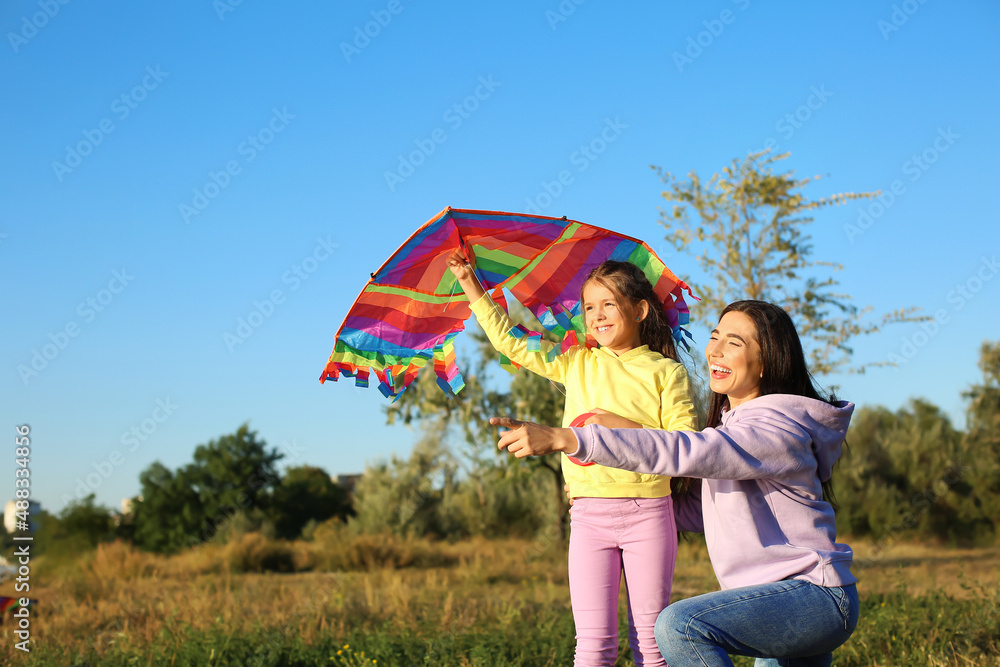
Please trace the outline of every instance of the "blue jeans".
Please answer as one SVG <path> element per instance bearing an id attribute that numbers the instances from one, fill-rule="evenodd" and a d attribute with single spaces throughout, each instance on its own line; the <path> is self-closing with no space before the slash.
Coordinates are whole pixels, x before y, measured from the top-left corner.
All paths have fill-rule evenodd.
<path id="1" fill-rule="evenodd" d="M 671 667 L 689 667 L 732 666 L 728 653 L 756 657 L 756 667 L 829 667 L 832 662 L 832 651 L 844 643 L 854 631 L 858 617 L 858 597 L 855 585 L 832 588 L 822 587 L 803 580 L 791 579 L 777 582 L 744 587 L 701 595 L 676 602 L 664 609 L 657 619 L 654 634 L 663 657 Z"/>

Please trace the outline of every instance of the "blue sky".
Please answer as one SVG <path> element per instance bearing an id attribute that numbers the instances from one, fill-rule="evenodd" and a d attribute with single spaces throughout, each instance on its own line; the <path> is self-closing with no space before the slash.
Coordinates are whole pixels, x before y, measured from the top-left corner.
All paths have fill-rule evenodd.
<path id="1" fill-rule="evenodd" d="M 937 327 L 897 326 L 855 343 L 856 363 L 906 356 L 904 366 L 833 379 L 851 401 L 897 409 L 913 396 L 927 397 L 962 423 L 962 390 L 979 379 L 976 362 L 980 342 L 997 337 L 1000 291 L 996 200 L 1000 53 L 1000 6 L 986 2 L 765 3 L 753 0 L 676 3 L 525 2 L 440 4 L 400 0 L 351 3 L 285 2 L 88 3 L 15 0 L 0 8 L 0 80 L 5 95 L 0 170 L 0 270 L 3 274 L 0 388 L 12 453 L 15 424 L 32 426 L 32 496 L 52 511 L 85 490 L 110 507 L 139 491 L 138 474 L 156 459 L 173 468 L 189 462 L 194 448 L 249 421 L 263 439 L 287 453 L 286 465 L 317 464 L 334 474 L 358 472 L 376 458 L 408 454 L 417 434 L 385 424 L 379 391 L 317 381 L 343 317 L 370 274 L 419 226 L 446 206 L 565 215 L 647 240 L 675 272 L 697 285 L 694 259 L 670 250 L 658 221 L 661 184 L 650 164 L 680 175 L 694 170 L 705 177 L 770 141 L 799 176 L 823 175 L 808 194 L 884 190 L 883 207 L 857 203 L 822 211 L 811 228 L 816 258 L 843 263 L 842 290 L 879 313 L 913 305 L 941 318 Z M 0 461 L 0 483 L 13 495 L 14 456 Z M 698 347 L 707 330 L 695 326 Z"/>

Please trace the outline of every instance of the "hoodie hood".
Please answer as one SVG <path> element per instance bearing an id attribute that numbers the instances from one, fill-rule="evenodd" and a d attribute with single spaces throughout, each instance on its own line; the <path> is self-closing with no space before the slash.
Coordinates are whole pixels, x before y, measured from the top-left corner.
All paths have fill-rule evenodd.
<path id="1" fill-rule="evenodd" d="M 787 415 L 812 437 L 812 447 L 818 463 L 818 475 L 821 481 L 825 483 L 831 478 L 833 464 L 839 459 L 850 421 L 855 407 L 853 403 L 841 400 L 831 405 L 823 401 L 795 395 L 781 394 L 771 394 L 752 399 L 723 414 L 722 421 L 723 426 L 743 409 L 770 408 Z"/>

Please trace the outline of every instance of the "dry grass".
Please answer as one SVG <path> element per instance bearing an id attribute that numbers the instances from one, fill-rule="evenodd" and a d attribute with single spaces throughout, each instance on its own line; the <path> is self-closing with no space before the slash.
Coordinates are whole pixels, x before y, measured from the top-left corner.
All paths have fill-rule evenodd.
<path id="1" fill-rule="evenodd" d="M 207 544 L 171 558 L 142 553 L 123 543 L 107 544 L 61 568 L 40 562 L 33 572 L 31 596 L 40 600 L 33 612 L 32 635 L 36 645 L 52 643 L 77 652 L 91 647 L 101 654 L 116 644 L 144 656 L 150 646 L 182 642 L 185 630 L 224 630 L 228 636 L 245 636 L 271 629 L 292 629 L 307 645 L 325 636 L 340 637 L 360 629 L 386 628 L 420 632 L 459 633 L 485 626 L 503 628 L 532 617 L 541 623 L 570 609 L 564 546 L 524 540 L 475 540 L 452 544 L 384 537 L 351 537 L 344 533 L 319 534 L 314 543 L 269 541 L 255 534 L 242 535 L 226 545 Z M 859 549 L 862 595 L 895 592 L 904 584 L 909 595 L 943 591 L 955 598 L 969 598 L 1000 581 L 1000 549 L 954 549 L 916 545 L 897 545 L 875 554 Z M 695 542 L 681 544 L 674 587 L 676 599 L 718 589 L 704 546 Z M 1 595 L 14 595 L 12 581 L 0 586 Z M 933 657 L 926 664 L 967 664 Z M 0 660 L 12 658 L 10 643 L 0 650 Z"/>

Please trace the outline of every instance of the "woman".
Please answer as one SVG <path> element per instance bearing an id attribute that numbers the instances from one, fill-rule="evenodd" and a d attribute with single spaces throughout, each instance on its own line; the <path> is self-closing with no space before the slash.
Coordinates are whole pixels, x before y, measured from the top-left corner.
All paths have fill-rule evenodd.
<path id="1" fill-rule="evenodd" d="M 584 429 L 556 429 L 506 418 L 493 418 L 490 423 L 514 429 L 503 434 L 498 445 L 519 457 L 562 451 L 580 460 L 645 473 L 702 478 L 701 490 L 688 496 L 689 503 L 676 509 L 679 529 L 704 530 L 710 556 L 722 590 L 673 603 L 660 614 L 654 635 L 664 659 L 673 667 L 733 664 L 727 654 L 755 656 L 758 666 L 829 666 L 833 650 L 849 639 L 858 619 L 857 579 L 850 573 L 852 550 L 836 541 L 834 511 L 826 499 L 832 466 L 839 456 L 854 405 L 846 402 L 825 402 L 814 388 L 793 322 L 781 308 L 761 301 L 737 301 L 726 308 L 706 348 L 712 394 L 708 424 L 715 426 L 700 433 L 635 429 L 618 416 L 598 410 Z M 695 505 L 701 497 L 700 517 Z"/>

